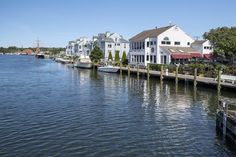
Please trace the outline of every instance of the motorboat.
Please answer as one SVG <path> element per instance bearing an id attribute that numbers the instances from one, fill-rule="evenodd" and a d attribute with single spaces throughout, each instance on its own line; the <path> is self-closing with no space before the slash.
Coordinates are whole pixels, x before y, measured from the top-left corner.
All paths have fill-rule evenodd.
<path id="1" fill-rule="evenodd" d="M 76 67 L 81 68 L 91 69 L 93 65 L 91 60 L 90 60 L 89 56 L 81 56 L 80 58 L 75 64 Z"/>
<path id="2" fill-rule="evenodd" d="M 40 53 L 36 53 L 35 56 L 36 58 L 40 59 L 44 59 L 45 57 L 44 53 L 42 52 L 38 52 Z"/>
<path id="3" fill-rule="evenodd" d="M 117 67 L 110 65 L 105 65 L 107 66 L 98 67 L 98 71 L 110 73 L 117 73 L 118 72 L 120 68 L 118 67 Z"/>

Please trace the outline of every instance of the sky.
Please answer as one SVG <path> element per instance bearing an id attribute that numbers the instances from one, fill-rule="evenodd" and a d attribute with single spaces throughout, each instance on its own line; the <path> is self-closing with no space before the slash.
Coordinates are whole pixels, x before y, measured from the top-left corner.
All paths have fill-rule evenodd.
<path id="1" fill-rule="evenodd" d="M 65 47 L 69 41 L 85 36 L 91 38 L 93 36 L 107 31 L 119 33 L 126 39 L 130 39 L 131 37 L 144 30 L 151 29 L 158 27 L 168 26 L 170 22 L 180 27 L 193 38 L 201 38 L 204 32 L 208 32 L 210 29 L 225 26 L 236 26 L 236 0 L 0 0 L 0 46 L 6 47 L 10 46 L 27 47 L 36 47 L 36 40 L 40 40 L 40 45 L 46 47 Z"/>

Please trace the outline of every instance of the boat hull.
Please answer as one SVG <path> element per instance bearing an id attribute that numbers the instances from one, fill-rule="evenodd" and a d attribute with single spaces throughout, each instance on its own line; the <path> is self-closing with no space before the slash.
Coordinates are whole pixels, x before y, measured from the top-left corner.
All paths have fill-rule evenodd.
<path id="1" fill-rule="evenodd" d="M 110 73 L 117 73 L 119 69 L 118 67 L 100 67 L 99 66 L 98 71 Z"/>
<path id="2" fill-rule="evenodd" d="M 93 63 L 87 62 L 77 62 L 76 66 L 79 68 L 82 68 L 91 69 L 93 65 L 91 64 Z"/>

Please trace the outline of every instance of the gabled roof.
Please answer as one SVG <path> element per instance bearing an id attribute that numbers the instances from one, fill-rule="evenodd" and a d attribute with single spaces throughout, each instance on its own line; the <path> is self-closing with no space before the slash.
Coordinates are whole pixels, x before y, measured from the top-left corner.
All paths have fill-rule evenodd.
<path id="1" fill-rule="evenodd" d="M 208 40 L 196 40 L 191 44 L 197 45 L 201 45 L 207 41 Z"/>
<path id="2" fill-rule="evenodd" d="M 129 40 L 134 41 L 140 41 L 145 39 L 149 37 L 155 37 L 159 35 L 172 27 L 173 27 L 173 25 L 171 26 L 164 27 L 148 30 L 146 30 L 136 35 Z"/>

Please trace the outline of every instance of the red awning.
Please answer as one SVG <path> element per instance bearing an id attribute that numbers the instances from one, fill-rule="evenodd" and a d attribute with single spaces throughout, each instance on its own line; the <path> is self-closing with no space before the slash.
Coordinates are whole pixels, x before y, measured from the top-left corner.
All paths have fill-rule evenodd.
<path id="1" fill-rule="evenodd" d="M 172 59 L 190 59 L 191 57 L 190 53 L 175 53 L 171 54 Z"/>
<path id="2" fill-rule="evenodd" d="M 194 52 L 190 53 L 192 58 L 203 58 L 202 54 L 198 52 Z"/>

